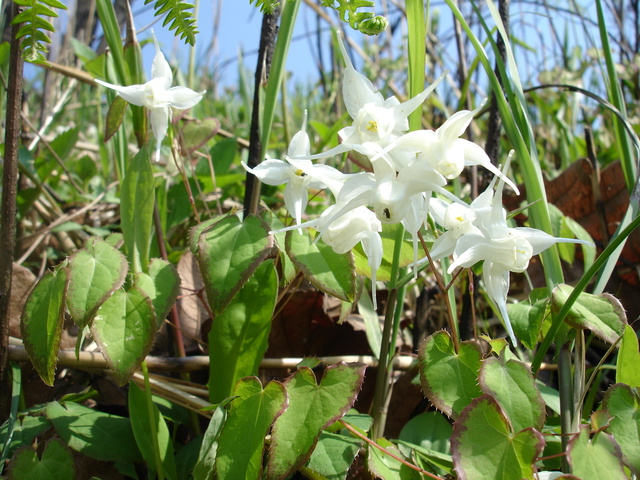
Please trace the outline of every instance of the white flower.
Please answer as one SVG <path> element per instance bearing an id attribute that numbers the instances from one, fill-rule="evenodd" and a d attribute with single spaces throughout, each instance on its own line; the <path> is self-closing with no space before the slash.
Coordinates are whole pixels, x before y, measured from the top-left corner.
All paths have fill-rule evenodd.
<path id="1" fill-rule="evenodd" d="M 427 164 L 448 179 L 453 179 L 459 176 L 465 166 L 480 165 L 504 180 L 518 194 L 518 188 L 493 165 L 485 151 L 478 145 L 470 141 L 459 138 L 467 128 L 476 114 L 483 107 L 484 101 L 479 107 L 472 111 L 464 110 L 456 113 L 446 120 L 444 124 L 436 130 L 417 130 L 406 134 L 400 137 L 390 146 L 384 150 L 393 156 L 393 151 L 408 152 L 415 154 L 415 161 Z M 396 157 L 402 158 L 396 153 Z"/>
<path id="2" fill-rule="evenodd" d="M 284 195 L 285 206 L 299 226 L 302 221 L 302 215 L 308 203 L 308 188 L 320 189 L 328 187 L 337 192 L 342 185 L 345 175 L 332 167 L 320 164 L 314 165 L 310 160 L 300 159 L 295 161 L 294 157 L 308 157 L 310 153 L 310 143 L 306 128 L 306 111 L 302 128 L 292 139 L 283 160 L 275 159 L 267 159 L 254 168 L 249 167 L 242 161 L 243 167 L 254 175 L 262 182 L 272 186 L 286 184 Z"/>
<path id="3" fill-rule="evenodd" d="M 510 281 L 510 272 L 524 272 L 528 266 L 530 259 L 555 243 L 589 243 L 580 240 L 561 238 L 557 238 L 537 229 L 524 227 L 510 228 L 506 221 L 506 211 L 502 206 L 502 192 L 509 160 L 498 182 L 495 194 L 491 194 L 492 184 L 476 206 L 476 217 L 471 226 L 462 227 L 467 233 L 462 235 L 457 239 L 453 253 L 454 260 L 447 271 L 451 273 L 458 267 L 469 267 L 483 260 L 483 280 L 487 294 L 496 304 L 503 318 L 508 333 L 514 345 L 517 341 L 510 323 L 506 305 Z"/>
<path id="4" fill-rule="evenodd" d="M 173 76 L 171 69 L 160 49 L 156 38 L 152 31 L 156 52 L 152 65 L 152 79 L 146 83 L 141 85 L 121 86 L 112 84 L 99 80 L 94 80 L 99 84 L 116 91 L 118 95 L 133 105 L 146 107 L 150 112 L 150 122 L 156 141 L 156 148 L 155 159 L 159 160 L 160 149 L 162 141 L 166 135 L 173 108 L 181 110 L 191 108 L 201 100 L 205 92 L 196 92 L 188 88 L 179 86 L 171 87 Z"/>
<path id="5" fill-rule="evenodd" d="M 326 152 L 309 157 L 313 160 L 353 150 L 370 157 L 378 155 L 383 148 L 389 145 L 409 129 L 407 117 L 424 102 L 426 98 L 435 88 L 444 77 L 444 73 L 440 78 L 418 95 L 402 103 L 394 96 L 385 99 L 368 78 L 356 71 L 347 53 L 340 35 L 338 40 L 346 66 L 343 73 L 343 98 L 347 111 L 353 120 L 352 125 L 341 129 L 338 133 L 342 143 L 338 146 Z"/>

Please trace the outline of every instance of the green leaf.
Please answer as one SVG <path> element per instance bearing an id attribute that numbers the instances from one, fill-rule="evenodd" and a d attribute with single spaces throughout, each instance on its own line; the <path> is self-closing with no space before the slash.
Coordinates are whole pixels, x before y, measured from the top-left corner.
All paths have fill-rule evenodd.
<path id="1" fill-rule="evenodd" d="M 277 297 L 278 278 L 271 260 L 260 265 L 253 276 L 243 287 L 223 313 L 215 318 L 209 334 L 209 346 L 210 368 L 209 382 L 210 402 L 217 403 L 230 396 L 234 387 L 240 378 L 257 374 L 260 363 L 267 348 L 272 318 Z"/>
<path id="2" fill-rule="evenodd" d="M 139 287 L 134 286 L 129 291 L 117 290 L 98 310 L 91 327 L 92 334 L 113 373 L 117 383 L 122 386 L 127 382 L 151 349 L 157 328 L 157 322 L 151 300 Z"/>
<path id="3" fill-rule="evenodd" d="M 477 383 L 477 379 L 481 362 L 481 351 L 476 343 L 462 342 L 459 353 L 455 353 L 452 339 L 446 331 L 439 331 L 427 338 L 420 347 L 419 352 L 420 378 L 423 392 L 436 407 L 450 417 L 456 418 L 465 407 L 475 398 L 482 394 L 481 390 Z"/>
<path id="4" fill-rule="evenodd" d="M 356 278 L 352 254 L 336 254 L 331 247 L 321 242 L 316 243 L 309 237 L 307 232 L 302 233 L 290 231 L 286 234 L 285 245 L 287 253 L 293 262 L 318 289 L 342 300 L 351 302 L 355 299 L 356 289 Z"/>
<path id="5" fill-rule="evenodd" d="M 42 407 L 35 407 L 26 412 L 18 413 L 16 420 L 12 427 L 10 441 L 6 453 L 3 448 L 7 447 L 4 442 L 7 439 L 10 432 L 9 420 L 5 421 L 0 428 L 0 451 L 3 457 L 9 458 L 17 448 L 26 445 L 31 445 L 36 437 L 44 434 L 52 425 L 42 413 Z"/>
<path id="6" fill-rule="evenodd" d="M 424 412 L 412 418 L 405 424 L 400 433 L 399 439 L 416 445 L 424 449 L 438 452 L 446 454 L 450 454 L 450 444 L 449 440 L 452 433 L 452 427 L 449 421 L 440 412 L 431 411 L 429 412 Z"/>
<path id="7" fill-rule="evenodd" d="M 273 237 L 269 232 L 269 228 L 258 217 L 250 215 L 243 222 L 236 216 L 226 217 L 205 230 L 199 235 L 197 255 L 207 292 L 207 296 L 214 314 L 218 315 L 222 313 L 235 295 L 263 261 L 271 255 L 273 247 Z"/>
<path id="8" fill-rule="evenodd" d="M 526 302 L 510 303 L 507 306 L 510 322 L 517 337 L 523 344 L 527 348 L 533 350 L 537 344 L 544 318 L 547 312 L 548 301 L 544 300 L 539 300 L 532 304 Z"/>
<path id="9" fill-rule="evenodd" d="M 567 449 L 567 455 L 573 474 L 583 480 L 599 480 L 603 479 L 612 480 L 627 480 L 621 460 L 621 453 L 619 448 L 609 435 L 603 432 L 596 432 L 590 440 L 589 425 L 581 425 L 579 433 L 575 434 L 569 442 Z"/>
<path id="10" fill-rule="evenodd" d="M 383 256 L 381 265 L 377 272 L 376 277 L 378 281 L 389 281 L 391 278 L 391 272 L 393 269 L 393 255 L 397 234 L 397 228 L 405 228 L 399 224 L 384 224 L 382 232 L 380 234 L 383 246 Z M 355 261 L 356 273 L 367 277 L 371 277 L 371 269 L 368 262 L 368 259 L 359 243 L 352 251 Z M 398 264 L 401 268 L 407 266 L 414 261 L 412 243 L 406 240 L 402 242 Z"/>
<path id="11" fill-rule="evenodd" d="M 110 106 L 106 117 L 104 138 L 104 142 L 107 142 L 116 132 L 124 120 L 129 103 L 123 98 L 119 96 L 115 96 Z"/>
<path id="12" fill-rule="evenodd" d="M 640 355 L 637 335 L 631 326 L 626 324 L 620 345 L 620 347 L 617 358 L 616 369 L 616 383 L 622 383 L 634 387 L 640 387 L 640 370 L 638 367 L 640 364 Z"/>
<path id="13" fill-rule="evenodd" d="M 170 480 L 176 480 L 177 476 L 171 435 L 165 421 L 156 405 L 152 402 L 147 402 L 146 393 L 131 381 L 129 390 L 128 405 L 133 433 L 138 446 L 149 467 L 152 468 L 156 467 L 154 445 L 157 445 L 164 477 Z"/>
<path id="14" fill-rule="evenodd" d="M 318 441 L 307 464 L 307 468 L 320 475 L 328 480 L 345 480 L 351 466 L 364 442 L 360 439 L 334 433 L 323 431 L 320 436 Z"/>
<path id="15" fill-rule="evenodd" d="M 142 459 L 134 438 L 131 424 L 128 418 L 97 411 L 75 403 L 69 403 L 61 404 L 54 401 L 46 405 L 46 416 L 52 423 L 59 436 L 74 450 L 94 459 L 104 461 L 138 461 Z"/>
<path id="16" fill-rule="evenodd" d="M 216 176 L 219 175 L 228 173 L 229 169 L 237 155 L 238 149 L 238 141 L 234 138 L 229 138 L 218 141 L 210 150 L 209 153 L 211 157 L 211 160 L 214 166 Z"/>
<path id="17" fill-rule="evenodd" d="M 408 467 L 399 461 L 377 448 L 369 446 L 367 460 L 369 471 L 374 474 L 376 478 L 380 478 L 384 480 L 418 480 L 422 478 L 418 472 Z M 396 456 L 402 458 L 403 456 L 396 446 L 388 440 L 384 438 L 380 438 L 375 442 Z"/>
<path id="18" fill-rule="evenodd" d="M 142 271 L 146 272 L 148 267 L 150 245 L 152 233 L 154 201 L 155 197 L 155 183 L 150 162 L 149 149 L 143 147 L 133 159 L 128 167 L 121 188 L 121 199 L 120 210 L 122 231 L 131 269 L 135 273 Z"/>
<path id="19" fill-rule="evenodd" d="M 220 434 L 228 416 L 227 406 L 233 399 L 233 397 L 229 397 L 219 404 L 213 413 L 203 439 L 199 453 L 197 462 L 192 472 L 194 480 L 208 480 L 213 477 L 215 469 L 215 460 L 216 460 Z"/>
<path id="20" fill-rule="evenodd" d="M 596 336 L 609 343 L 614 344 L 623 333 L 627 321 L 625 312 L 619 301 L 613 296 L 606 293 L 595 295 L 582 292 L 564 320 L 575 328 L 591 330 Z M 561 309 L 574 288 L 568 285 L 560 285 L 552 292 L 552 310 L 557 314 Z"/>
<path id="21" fill-rule="evenodd" d="M 374 307 L 371 295 L 365 287 L 363 290 L 358 300 L 358 311 L 364 320 L 366 337 L 370 348 L 375 358 L 379 359 L 381 344 L 382 346 L 382 328 L 377 311 Z"/>
<path id="22" fill-rule="evenodd" d="M 258 480 L 262 471 L 262 460 L 264 452 L 266 434 L 271 426 L 287 407 L 287 396 L 285 388 L 281 383 L 274 381 L 269 382 L 263 390 L 259 380 L 253 376 L 239 380 L 233 393 L 238 397 L 231 402 L 229 414 L 220 436 L 215 469 L 219 480 Z"/>
<path id="23" fill-rule="evenodd" d="M 542 452 L 545 444 L 543 435 L 531 428 L 514 433 L 498 403 L 490 395 L 483 395 L 470 403 L 455 422 L 451 442 L 455 471 L 460 480 L 471 479 L 517 480 L 534 478 L 534 465 L 538 457 Z"/>
<path id="24" fill-rule="evenodd" d="M 609 388 L 603 400 L 603 407 L 611 416 L 607 430 L 614 438 L 620 447 L 623 461 L 632 471 L 636 476 L 640 474 L 640 400 L 637 389 L 621 384 L 616 384 Z"/>
<path id="25" fill-rule="evenodd" d="M 41 30 L 55 31 L 53 25 L 41 16 L 53 17 L 57 17 L 57 13 L 44 5 L 47 5 L 53 8 L 66 10 L 67 8 L 63 3 L 50 0 L 41 1 L 35 0 L 16 0 L 16 3 L 26 8 L 12 20 L 13 24 L 23 24 L 15 38 L 23 38 L 20 47 L 22 53 L 22 57 L 27 61 L 35 63 L 46 63 L 46 59 L 43 54 L 48 51 L 45 43 L 51 43 L 51 39 Z"/>
<path id="26" fill-rule="evenodd" d="M 120 251 L 99 238 L 92 238 L 88 243 L 86 248 L 78 251 L 69 258 L 69 273 L 70 277 L 66 303 L 72 318 L 77 325 L 82 329 L 91 321 L 100 306 L 116 290 L 124 284 L 128 267 L 126 259 Z"/>
<path id="27" fill-rule="evenodd" d="M 220 122 L 215 118 L 206 118 L 201 120 L 191 119 L 187 120 L 183 118 L 180 122 L 182 129 L 180 140 L 181 142 L 181 150 L 183 155 L 188 156 L 205 145 L 210 140 L 216 135 L 220 126 Z"/>
<path id="28" fill-rule="evenodd" d="M 269 459 L 267 465 L 267 478 L 285 478 L 295 471 L 307 461 L 322 431 L 340 418 L 351 408 L 362 386 L 366 365 L 357 363 L 347 364 L 342 362 L 326 368 L 319 385 L 312 370 L 306 367 L 301 368 L 285 380 L 284 384 L 289 398 L 289 406 L 273 425 Z"/>
<path id="29" fill-rule="evenodd" d="M 503 358 L 489 357 L 483 361 L 479 377 L 479 383 L 484 393 L 491 395 L 499 404 L 510 421 L 515 432 L 531 427 L 541 430 L 545 420 L 545 405 L 529 367 L 516 360 L 507 360 Z"/>
<path id="30" fill-rule="evenodd" d="M 25 348 L 37 372 L 46 384 L 52 386 L 55 379 L 54 377 L 64 320 L 65 298 L 69 283 L 69 272 L 67 268 L 59 268 L 54 272 L 48 271 L 37 284 L 27 299 L 21 318 L 21 333 Z"/>
<path id="31" fill-rule="evenodd" d="M 26 446 L 18 450 L 14 455 L 9 466 L 9 480 L 73 480 L 75 477 L 75 469 L 72 454 L 60 439 L 52 438 L 46 442 L 46 444 L 40 460 L 36 451 L 31 446 Z"/>
<path id="32" fill-rule="evenodd" d="M 196 27 L 196 19 L 194 18 L 193 5 L 179 0 L 156 0 L 154 6 L 155 16 L 159 16 L 166 13 L 166 17 L 163 22 L 163 27 L 170 23 L 169 30 L 175 30 L 175 35 L 178 36 L 188 44 L 195 47 L 196 37 L 198 31 Z M 154 0 L 145 0 L 145 5 L 150 3 Z"/>
<path id="33" fill-rule="evenodd" d="M 158 323 L 156 328 L 160 328 L 176 300 L 180 290 L 180 277 L 175 266 L 171 263 L 162 259 L 156 258 L 151 260 L 149 267 L 149 274 L 140 273 L 136 276 L 136 280 L 135 284 L 140 287 L 151 300 L 152 302 Z"/>

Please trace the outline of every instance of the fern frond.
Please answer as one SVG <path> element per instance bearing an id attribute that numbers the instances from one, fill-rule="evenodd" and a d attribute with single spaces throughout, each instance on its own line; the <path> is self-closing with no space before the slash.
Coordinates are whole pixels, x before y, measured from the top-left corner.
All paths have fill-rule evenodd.
<path id="1" fill-rule="evenodd" d="M 166 17 L 163 22 L 163 27 L 170 23 L 169 30 L 175 30 L 176 36 L 180 36 L 180 38 L 193 47 L 196 41 L 196 36 L 198 32 L 196 25 L 196 20 L 193 15 L 193 11 L 194 5 L 178 0 L 156 0 L 154 6 L 155 16 L 159 16 L 167 13 Z M 145 5 L 150 3 L 154 0 L 145 0 Z"/>
<path id="2" fill-rule="evenodd" d="M 369 8 L 375 6 L 374 2 L 369 0 L 336 0 L 322 0 L 322 6 L 333 8 L 339 13 L 341 20 L 348 23 L 354 29 L 368 35 L 376 35 L 382 33 L 388 26 L 388 21 L 384 16 L 375 15 L 371 12 L 359 12 L 358 8 Z"/>
<path id="3" fill-rule="evenodd" d="M 260 8 L 262 14 L 271 14 L 280 3 L 280 2 L 276 0 L 249 0 L 250 4 L 252 4 L 255 2 L 255 6 Z"/>
<path id="4" fill-rule="evenodd" d="M 52 9 L 62 9 L 66 10 L 66 6 L 57 0 L 15 0 L 15 3 L 23 7 L 21 12 L 12 20 L 13 24 L 23 24 L 16 35 L 17 40 L 22 38 L 21 45 L 22 55 L 25 61 L 36 63 L 46 63 L 46 59 L 43 54 L 48 51 L 46 44 L 51 42 L 51 40 L 46 32 L 55 32 L 54 26 L 47 20 L 43 17 L 57 17 L 56 12 Z"/>

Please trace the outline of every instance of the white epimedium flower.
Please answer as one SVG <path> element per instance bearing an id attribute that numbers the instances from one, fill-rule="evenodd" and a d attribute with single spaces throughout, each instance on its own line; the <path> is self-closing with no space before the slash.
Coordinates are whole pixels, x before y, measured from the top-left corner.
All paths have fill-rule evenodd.
<path id="1" fill-rule="evenodd" d="M 99 80 L 94 80 L 99 84 L 116 91 L 118 95 L 133 105 L 145 107 L 150 111 L 150 124 L 156 140 L 156 146 L 155 159 L 159 160 L 161 143 L 166 135 L 172 114 L 172 108 L 180 110 L 191 108 L 201 100 L 206 91 L 198 92 L 182 86 L 171 87 L 173 80 L 173 75 L 169 65 L 161 51 L 153 30 L 152 33 L 156 52 L 152 65 L 152 79 L 146 83 L 141 85 L 121 86 L 112 84 Z"/>
<path id="2" fill-rule="evenodd" d="M 338 40 L 345 63 L 342 92 L 344 101 L 347 111 L 353 120 L 352 125 L 341 129 L 338 133 L 342 144 L 323 153 L 311 156 L 310 159 L 317 159 L 353 150 L 369 157 L 377 156 L 381 149 L 391 144 L 409 129 L 408 116 L 420 106 L 446 75 L 444 74 L 421 93 L 402 103 L 394 96 L 385 99 L 368 78 L 356 71 L 347 53 L 340 35 Z"/>
<path id="3" fill-rule="evenodd" d="M 530 259 L 558 242 L 589 244 L 581 240 L 554 237 L 542 231 L 532 228 L 520 227 L 512 228 L 507 225 L 506 212 L 502 205 L 502 193 L 506 174 L 510 161 L 508 160 L 496 187 L 495 193 L 492 193 L 492 184 L 482 195 L 476 206 L 476 217 L 472 224 L 474 228 L 466 227 L 470 233 L 463 234 L 456 240 L 453 252 L 454 260 L 447 271 L 451 273 L 458 267 L 470 267 L 483 260 L 483 280 L 487 294 L 496 304 L 502 316 L 511 341 L 516 345 L 517 341 L 510 322 L 507 310 L 507 298 L 510 282 L 510 272 L 523 273 L 528 266 Z"/>
<path id="4" fill-rule="evenodd" d="M 306 123 L 307 117 L 305 112 L 302 129 L 295 134 L 290 143 L 284 160 L 274 159 L 267 159 L 254 168 L 249 167 L 242 161 L 243 167 L 254 175 L 262 182 L 273 186 L 286 184 L 284 195 L 285 206 L 295 220 L 297 225 L 302 224 L 302 215 L 308 203 L 308 188 L 321 189 L 327 187 L 338 192 L 346 176 L 332 167 L 320 164 L 314 165 L 310 160 L 300 159 L 296 160 L 292 157 L 308 157 L 310 153 L 310 141 L 306 129 Z"/>
<path id="5" fill-rule="evenodd" d="M 474 117 L 486 102 L 482 102 L 479 107 L 472 111 L 467 110 L 459 111 L 446 120 L 444 124 L 436 130 L 417 130 L 403 135 L 383 151 L 397 158 L 412 158 L 411 162 L 425 163 L 448 179 L 458 178 L 465 166 L 480 165 L 504 180 L 518 194 L 517 186 L 501 173 L 498 168 L 492 164 L 490 159 L 484 150 L 478 145 L 473 142 L 459 138 L 467 128 Z M 406 153 L 414 153 L 415 157 L 407 156 Z M 399 154 L 405 152 L 404 156 Z"/>

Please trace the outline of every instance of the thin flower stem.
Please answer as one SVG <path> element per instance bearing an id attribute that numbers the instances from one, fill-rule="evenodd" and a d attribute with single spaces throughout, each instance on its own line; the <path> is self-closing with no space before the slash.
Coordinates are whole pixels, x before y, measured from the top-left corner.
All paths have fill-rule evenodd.
<path id="1" fill-rule="evenodd" d="M 445 303 L 447 310 L 447 315 L 448 319 L 455 351 L 459 352 L 460 342 L 459 331 L 457 323 L 454 321 L 454 317 L 451 305 L 448 295 L 446 295 Z M 418 236 L 424 251 L 428 259 L 428 263 L 436 279 L 438 285 L 442 292 L 446 294 L 449 288 L 449 284 L 445 287 L 442 277 L 435 266 L 421 232 L 418 232 Z"/>
<path id="2" fill-rule="evenodd" d="M 157 427 L 153 413 L 153 408 L 152 395 L 148 369 L 145 360 L 141 364 L 144 378 L 146 405 L 149 419 L 150 429 L 151 429 L 150 436 L 152 442 L 156 472 L 159 480 L 164 480 L 161 458 L 159 448 Z"/>
<path id="3" fill-rule="evenodd" d="M 343 421 L 339 422 L 355 436 L 365 441 L 365 442 L 408 467 L 416 471 L 433 479 L 438 480 L 444 480 L 443 478 L 433 474 L 411 463 L 396 455 L 367 437 L 360 432 L 349 424 Z"/>
<path id="4" fill-rule="evenodd" d="M 392 372 L 389 367 L 389 363 L 390 351 L 392 347 L 391 338 L 395 336 L 393 333 L 394 328 L 399 326 L 395 321 L 395 308 L 398 296 L 398 290 L 395 286 L 398 278 L 399 268 L 399 260 L 402 243 L 404 236 L 404 228 L 400 225 L 396 230 L 396 234 L 391 272 L 387 302 L 385 308 L 385 315 L 384 324 L 381 341 L 380 356 L 376 379 L 376 385 L 372 407 L 373 427 L 372 432 L 375 438 L 383 435 L 386 421 L 387 401 L 388 394 L 390 390 L 390 384 Z"/>
<path id="5" fill-rule="evenodd" d="M 170 141 L 172 157 L 177 168 L 180 173 L 181 178 L 185 186 L 190 204 L 194 213 L 195 218 L 198 224 L 201 222 L 200 216 L 195 204 L 195 201 L 188 178 L 179 154 L 177 149 L 174 144 L 173 130 L 170 128 L 168 132 L 169 140 Z"/>

